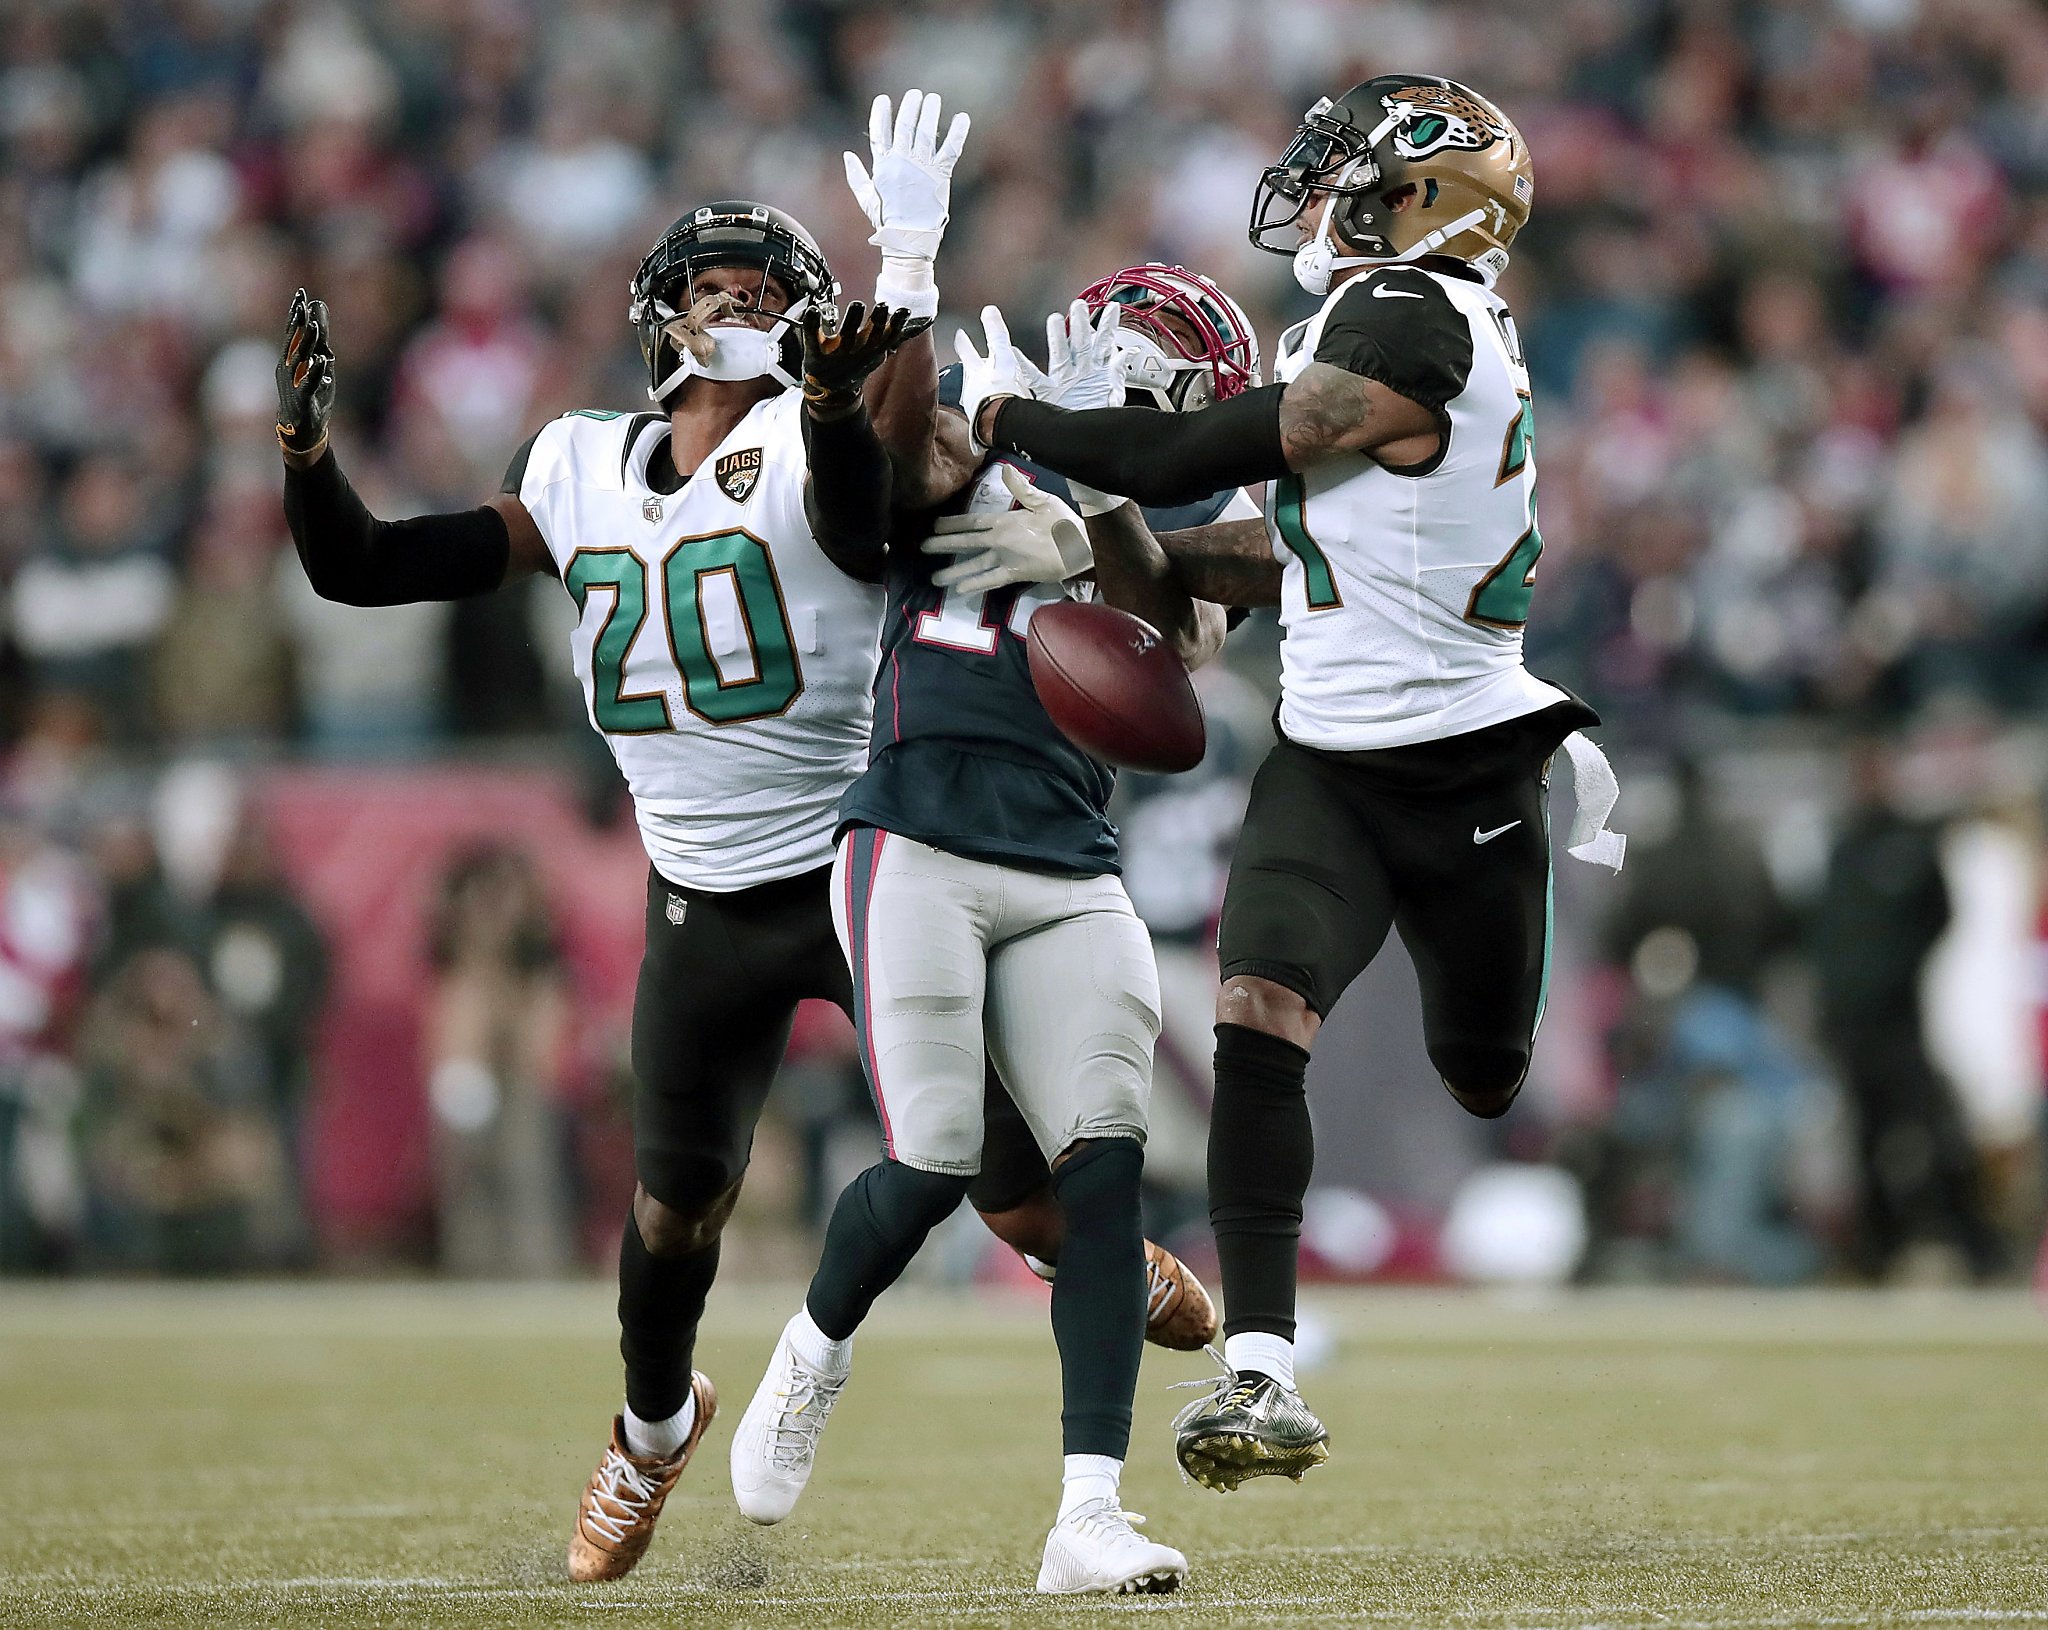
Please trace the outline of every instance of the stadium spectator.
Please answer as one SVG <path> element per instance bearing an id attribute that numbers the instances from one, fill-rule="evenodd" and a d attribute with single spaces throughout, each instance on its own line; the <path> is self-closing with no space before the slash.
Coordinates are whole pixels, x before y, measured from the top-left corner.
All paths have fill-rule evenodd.
<path id="1" fill-rule="evenodd" d="M 1893 761 L 1884 746 L 1865 740 L 1852 756 L 1853 800 L 1830 857 L 1812 934 L 1823 1034 L 1837 1062 L 1856 1122 L 1861 1214 L 1856 1256 L 1860 1268 L 1875 1278 L 1887 1273 L 1910 1245 L 1938 1245 L 1955 1250 L 1973 1276 L 1988 1279 L 2004 1265 L 2005 1250 L 1983 1211 L 1980 1165 L 1951 1088 L 1929 1059 L 1922 1005 L 1921 974 L 1951 915 L 1936 830 L 1897 811 Z"/>
<path id="2" fill-rule="evenodd" d="M 178 1274 L 227 1272 L 277 1264 L 280 1242 L 275 1232 L 285 1180 L 285 1153 L 262 1099 L 261 1077 L 210 995 L 198 965 L 182 950 L 160 945 L 138 951 L 121 965 L 91 1006 L 79 1046 L 85 1078 L 85 1145 L 91 1192 L 90 1237 L 95 1260 L 107 1267 Z"/>
<path id="3" fill-rule="evenodd" d="M 443 877 L 429 951 L 436 978 L 428 1024 L 428 1090 L 434 1126 L 439 1265 L 463 1276 L 543 1276 L 566 1270 L 574 1256 L 567 1131 L 559 1106 L 569 1016 L 556 931 L 531 860 L 514 850 L 486 844 L 455 856 Z"/>
<path id="4" fill-rule="evenodd" d="M 91 705 L 108 734 L 123 741 L 139 740 L 152 718 L 145 663 L 149 647 L 170 614 L 176 588 L 162 512 L 152 513 L 151 492 L 127 459 L 99 453 L 84 459 L 63 484 L 58 525 L 46 545 L 25 563 L 13 583 L 10 606 L 13 637 L 26 656 L 37 688 L 77 696 Z"/>

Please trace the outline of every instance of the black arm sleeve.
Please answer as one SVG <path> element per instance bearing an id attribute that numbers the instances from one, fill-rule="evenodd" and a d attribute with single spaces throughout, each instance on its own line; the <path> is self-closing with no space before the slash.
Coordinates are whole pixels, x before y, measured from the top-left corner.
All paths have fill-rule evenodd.
<path id="1" fill-rule="evenodd" d="M 1286 476 L 1288 469 L 1279 428 L 1279 408 L 1285 386 L 1274 384 L 1243 393 L 1217 405 L 1182 415 L 1132 407 L 1069 412 L 1022 398 L 1007 398 L 997 410 L 993 431 L 995 445 L 1038 462 L 1067 477 L 1149 507 L 1188 504 L 1230 488 Z"/>
<path id="2" fill-rule="evenodd" d="M 287 521 L 308 579 L 323 598 L 362 607 L 457 599 L 490 592 L 504 582 L 510 556 L 510 536 L 503 516 L 490 507 L 389 522 L 373 517 L 349 485 L 331 449 L 308 470 L 286 466 L 284 500 Z"/>
<path id="3" fill-rule="evenodd" d="M 806 510 L 821 551 L 846 574 L 864 582 L 880 582 L 883 576 L 893 482 L 890 462 L 864 407 L 821 423 L 807 410 L 801 415 L 809 473 L 804 495 Z"/>

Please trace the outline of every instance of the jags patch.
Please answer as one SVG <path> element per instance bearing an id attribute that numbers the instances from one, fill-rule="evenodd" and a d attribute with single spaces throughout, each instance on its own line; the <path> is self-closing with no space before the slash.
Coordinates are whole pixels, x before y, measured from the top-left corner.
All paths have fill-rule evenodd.
<path id="1" fill-rule="evenodd" d="M 735 503 L 745 503 L 758 482 L 762 469 L 763 449 L 757 447 L 738 450 L 719 459 L 714 467 L 714 479 L 720 490 Z"/>
<path id="2" fill-rule="evenodd" d="M 1388 113 L 1399 120 L 1392 140 L 1396 152 L 1405 159 L 1419 159 L 1443 150 L 1483 151 L 1496 142 L 1510 140 L 1510 133 L 1497 111 L 1476 97 L 1448 87 L 1419 84 L 1404 88 L 1381 99 Z"/>

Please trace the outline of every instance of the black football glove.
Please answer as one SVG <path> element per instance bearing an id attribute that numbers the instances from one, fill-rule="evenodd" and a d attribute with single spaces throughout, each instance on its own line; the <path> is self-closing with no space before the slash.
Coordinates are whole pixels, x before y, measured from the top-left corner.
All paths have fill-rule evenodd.
<path id="1" fill-rule="evenodd" d="M 286 339 L 276 372 L 279 402 L 276 430 L 281 448 L 296 456 L 316 456 L 326 442 L 335 396 L 334 356 L 331 347 L 327 307 L 300 288 L 293 297 Z"/>
<path id="2" fill-rule="evenodd" d="M 833 330 L 825 329 L 826 308 L 815 306 L 803 318 L 804 392 L 807 411 L 816 419 L 825 420 L 843 416 L 858 406 L 860 386 L 904 340 L 932 325 L 930 318 L 913 318 L 905 309 L 876 305 L 870 310 L 856 300 Z"/>

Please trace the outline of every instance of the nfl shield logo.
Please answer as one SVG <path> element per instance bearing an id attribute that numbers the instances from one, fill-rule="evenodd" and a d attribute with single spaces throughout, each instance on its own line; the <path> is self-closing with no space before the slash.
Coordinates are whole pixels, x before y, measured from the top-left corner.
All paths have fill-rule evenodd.
<path id="1" fill-rule="evenodd" d="M 650 523 L 657 524 L 661 521 L 663 513 L 663 501 L 659 498 L 650 497 L 643 502 L 642 509 L 643 519 Z"/>
<path id="2" fill-rule="evenodd" d="M 668 897 L 666 905 L 666 916 L 670 924 L 678 926 L 682 925 L 686 918 L 688 901 L 672 892 Z"/>
<path id="3" fill-rule="evenodd" d="M 756 486 L 762 469 L 763 449 L 756 447 L 735 451 L 719 459 L 714 468 L 714 478 L 720 490 L 734 503 L 744 503 Z"/>

